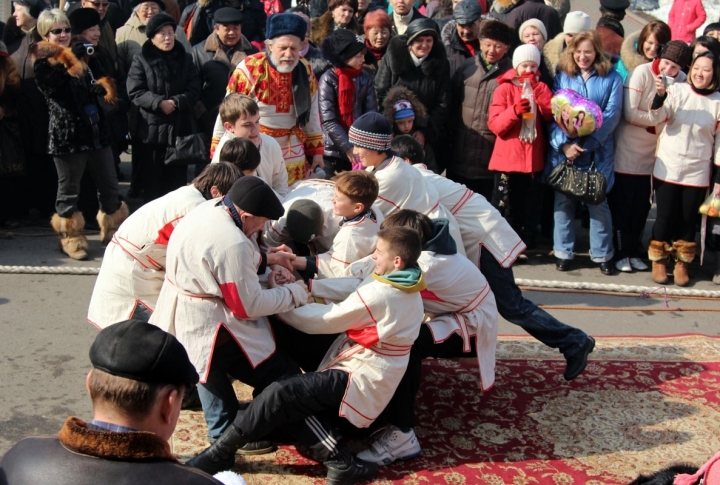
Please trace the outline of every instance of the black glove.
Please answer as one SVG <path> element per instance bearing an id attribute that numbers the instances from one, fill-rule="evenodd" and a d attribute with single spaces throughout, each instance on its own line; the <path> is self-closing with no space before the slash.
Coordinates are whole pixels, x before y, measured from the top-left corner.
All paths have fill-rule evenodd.
<path id="1" fill-rule="evenodd" d="M 87 50 L 84 44 L 82 43 L 76 43 L 76 44 L 72 46 L 71 50 L 74 55 L 79 59 L 81 59 L 87 56 Z"/>
<path id="2" fill-rule="evenodd" d="M 101 84 L 97 83 L 95 84 L 94 84 L 90 87 L 90 91 L 94 94 L 101 97 L 106 95 L 107 91 Z"/>

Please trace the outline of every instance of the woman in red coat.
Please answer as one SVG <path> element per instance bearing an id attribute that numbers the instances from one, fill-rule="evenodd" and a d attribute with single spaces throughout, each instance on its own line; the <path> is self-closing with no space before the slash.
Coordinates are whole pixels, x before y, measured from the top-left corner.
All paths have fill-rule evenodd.
<path id="1" fill-rule="evenodd" d="M 672 32 L 672 40 L 681 40 L 689 44 L 696 38 L 696 30 L 706 21 L 706 13 L 702 4 L 702 0 L 674 0 L 673 4 L 669 12 L 668 23 Z"/>
<path id="2" fill-rule="evenodd" d="M 513 69 L 498 77 L 499 86 L 494 93 L 490 108 L 488 125 L 491 131 L 497 136 L 488 169 L 496 172 L 492 203 L 506 218 L 528 247 L 532 247 L 537 233 L 543 188 L 538 179 L 544 167 L 546 142 L 542 124 L 551 119 L 551 91 L 545 83 L 539 81 L 540 52 L 533 44 L 526 44 L 517 48 L 513 56 Z M 529 99 L 523 98 L 523 85 L 526 79 L 530 83 L 535 104 L 534 111 Z M 533 138 L 532 131 L 533 124 L 535 133 Z M 526 130 L 521 130 L 525 124 Z"/>

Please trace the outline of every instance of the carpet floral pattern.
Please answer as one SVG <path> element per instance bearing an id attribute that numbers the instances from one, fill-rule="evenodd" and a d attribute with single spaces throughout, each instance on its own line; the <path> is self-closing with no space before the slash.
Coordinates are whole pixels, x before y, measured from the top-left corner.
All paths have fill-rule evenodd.
<path id="1" fill-rule="evenodd" d="M 564 359 L 531 338 L 505 337 L 498 343 L 495 387 L 483 394 L 479 391 L 476 363 L 471 359 L 427 361 L 424 365 L 424 379 L 417 405 L 418 423 L 416 433 L 424 450 L 421 457 L 382 468 L 374 484 L 433 485 L 487 484 L 491 485 L 570 484 L 607 485 L 626 484 L 642 472 L 651 472 L 677 460 L 700 465 L 720 449 L 720 338 L 690 335 L 658 338 L 609 337 L 597 339 L 597 347 L 584 374 L 569 384 L 563 381 Z M 300 456 L 292 446 L 282 446 L 275 454 L 253 457 L 238 457 L 235 469 L 250 484 L 324 484 L 324 468 Z M 184 462 L 206 447 L 203 413 L 184 411 L 171 442 L 175 454 Z M 249 388 L 238 387 L 240 399 L 249 399 Z M 362 450 L 367 443 L 350 442 L 354 451 Z"/>

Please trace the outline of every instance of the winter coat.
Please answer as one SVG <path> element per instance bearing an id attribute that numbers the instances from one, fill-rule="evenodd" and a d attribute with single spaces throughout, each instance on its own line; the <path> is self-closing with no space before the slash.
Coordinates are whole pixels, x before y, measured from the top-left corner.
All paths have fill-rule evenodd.
<path id="1" fill-rule="evenodd" d="M 453 76 L 452 84 L 453 100 L 451 110 L 451 124 L 450 131 L 454 134 L 453 155 L 448 166 L 448 171 L 469 179 L 479 179 L 493 177 L 488 168 L 496 137 L 488 126 L 489 110 L 494 92 L 498 87 L 498 78 L 507 71 L 512 69 L 512 63 L 507 57 L 503 58 L 488 71 L 482 58 L 478 55 L 465 61 Z"/>
<path id="2" fill-rule="evenodd" d="M 219 106 L 225 96 L 228 82 L 230 75 L 234 70 L 238 63 L 248 55 L 259 52 L 243 35 L 235 48 L 230 60 L 221 45 L 217 34 L 213 33 L 204 41 L 194 46 L 191 53 L 194 65 L 202 81 L 202 89 L 199 108 L 196 112 L 201 112 L 198 122 L 201 130 L 211 136 L 215 121 L 218 115 Z"/>
<path id="3" fill-rule="evenodd" d="M 324 156 L 335 157 L 347 160 L 345 152 L 353 147 L 349 142 L 347 129 L 343 128 L 339 121 L 340 115 L 338 101 L 338 75 L 333 67 L 323 74 L 319 82 L 319 108 L 324 141 Z M 362 115 L 369 112 L 376 112 L 378 108 L 372 77 L 364 69 L 354 80 L 356 91 L 353 116 L 356 120 Z"/>
<path id="4" fill-rule="evenodd" d="M 570 0 L 551 0 L 552 6 L 558 13 L 561 27 L 564 24 L 565 19 L 571 8 Z"/>
<path id="5" fill-rule="evenodd" d="M 433 145 L 442 140 L 448 118 L 448 113 L 450 98 L 450 68 L 443 45 L 439 42 L 434 43 L 432 49 L 422 64 L 418 68 L 414 64 L 407 46 L 407 36 L 395 36 L 390 41 L 386 55 L 382 59 L 375 78 L 375 87 L 379 105 L 383 101 L 390 88 L 399 84 L 406 86 L 416 94 L 429 113 L 429 120 L 427 128 L 424 132 L 428 142 Z M 434 146 L 436 153 L 438 147 Z"/>
<path id="6" fill-rule="evenodd" d="M 204 41 L 213 31 L 213 20 L 215 11 L 224 7 L 234 7 L 234 3 L 223 0 L 200 0 L 189 5 L 183 11 L 178 26 L 188 33 L 190 45 L 195 46 Z M 257 0 L 243 0 L 238 8 L 243 14 L 241 25 L 242 35 L 250 41 L 263 41 L 265 37 L 265 31 L 266 15 L 262 3 Z"/>
<path id="7" fill-rule="evenodd" d="M 517 31 L 522 24 L 527 20 L 532 19 L 539 19 L 544 25 L 547 31 L 548 38 L 554 37 L 563 31 L 558 12 L 552 7 L 548 5 L 542 0 L 519 0 L 516 5 L 508 14 L 504 22 L 511 26 Z"/>
<path id="8" fill-rule="evenodd" d="M 98 45 L 105 49 L 109 57 L 115 65 L 115 68 L 119 67 L 117 63 L 118 56 L 117 47 L 115 39 L 115 33 L 109 22 L 101 22 L 102 25 L 100 38 L 98 42 Z"/>
<path id="9" fill-rule="evenodd" d="M 547 41 L 542 52 L 542 59 L 549 74 L 554 78 L 563 52 L 566 47 L 565 43 L 564 34 L 562 32 L 553 38 Z"/>
<path id="10" fill-rule="evenodd" d="M 467 59 L 473 57 L 479 50 L 479 44 L 475 53 L 470 53 L 457 34 L 456 24 L 456 20 L 451 20 L 442 28 L 441 35 L 441 40 L 445 47 L 447 58 L 450 65 L 450 75 L 452 76 L 463 63 Z"/>
<path id="11" fill-rule="evenodd" d="M 176 42 L 171 52 L 162 52 L 149 41 L 143 45 L 141 53 L 135 57 L 129 71 L 127 81 L 127 89 L 131 102 L 140 108 L 136 128 L 136 138 L 141 142 L 148 144 L 169 146 L 175 143 L 176 136 L 183 136 L 193 133 L 192 126 L 193 109 L 201 93 L 201 81 L 193 63 L 191 55 L 187 53 L 182 45 Z M 177 108 L 171 115 L 164 115 L 158 104 L 164 100 L 174 100 Z"/>
<path id="12" fill-rule="evenodd" d="M 123 73 L 128 73 L 131 65 L 137 54 L 141 52 L 141 48 L 148 39 L 145 30 L 146 26 L 140 20 L 136 13 L 133 13 L 124 26 L 120 27 L 116 32 L 115 39 L 117 46 L 117 59 L 119 67 Z M 189 53 L 191 46 L 183 32 L 179 26 L 176 30 L 176 43 L 180 43 Z"/>
<path id="13" fill-rule="evenodd" d="M 702 4 L 702 0 L 674 0 L 668 16 L 668 24 L 672 32 L 672 40 L 681 40 L 687 43 L 691 43 L 696 38 L 696 30 L 703 25 L 706 19 L 706 13 Z"/>
<path id="14" fill-rule="evenodd" d="M 317 47 L 321 46 L 324 39 L 332 34 L 336 27 L 333 20 L 332 12 L 326 11 L 321 17 L 312 19 L 311 24 L 310 42 Z M 342 27 L 358 35 L 362 35 L 363 31 L 362 27 L 353 16 L 347 26 Z"/>
<path id="15" fill-rule="evenodd" d="M 623 117 L 620 121 L 614 135 L 616 147 L 615 152 L 615 172 L 636 175 L 651 175 L 654 166 L 658 137 L 664 127 L 664 123 L 656 124 L 651 119 L 650 108 L 656 93 L 655 78 L 651 69 L 652 63 L 645 63 L 635 68 L 624 83 Z M 679 72 L 675 83 L 684 82 L 686 78 L 685 73 Z"/>
<path id="16" fill-rule="evenodd" d="M 49 138 L 46 152 L 52 155 L 61 155 L 96 150 L 109 145 L 109 138 L 105 122 L 105 116 L 98 100 L 98 95 L 91 91 L 93 77 L 106 90 L 105 101 L 114 105 L 117 101 L 114 80 L 105 76 L 97 59 L 91 57 L 87 64 L 75 57 L 70 48 L 65 48 L 59 45 L 43 41 L 35 44 L 31 50 L 31 55 L 35 60 L 34 67 L 36 81 L 39 89 L 46 97 L 49 114 Z M 96 123 L 92 123 L 86 112 L 89 106 L 96 111 L 98 116 Z"/>
<path id="17" fill-rule="evenodd" d="M 5 65 L 0 71 L 0 105 L 5 111 L 6 117 L 14 114 L 20 92 L 20 78 L 15 61 L 11 58 L 5 58 L 4 62 L 0 60 Z"/>
<path id="18" fill-rule="evenodd" d="M 142 431 L 116 432 L 94 429 L 78 418 L 70 417 L 56 436 L 25 438 L 12 447 L 4 456 L 0 462 L 2 473 L 2 483 L 8 485 L 30 485 L 42 483 L 52 483 L 56 485 L 89 485 L 97 483 L 130 483 L 141 485 L 168 483 L 187 485 L 217 485 L 221 483 L 205 473 L 181 464 L 174 456 L 167 441 L 152 432 Z"/>
<path id="19" fill-rule="evenodd" d="M 489 112 L 488 127 L 497 136 L 489 166 L 490 171 L 532 173 L 542 171 L 545 163 L 545 136 L 543 127 L 552 117 L 550 102 L 552 95 L 549 87 L 541 82 L 536 82 L 533 87 L 533 94 L 537 109 L 535 119 L 537 138 L 531 143 L 521 141 L 519 137 L 523 120 L 516 113 L 514 109 L 515 103 L 522 98 L 522 85 L 518 80 L 514 70 L 508 70 L 498 78 L 499 87 L 495 90 Z"/>
<path id="20" fill-rule="evenodd" d="M 510 13 L 516 6 L 514 0 L 494 0 L 487 14 L 488 19 L 497 20 L 508 24 L 507 20 Z"/>
<path id="21" fill-rule="evenodd" d="M 622 115 L 623 87 L 621 76 L 611 69 L 605 76 L 599 76 L 595 70 L 586 82 L 580 73 L 572 77 L 561 71 L 556 75 L 553 92 L 563 89 L 570 89 L 598 104 L 603 113 L 603 123 L 601 128 L 592 134 L 581 138 L 571 139 L 559 126 L 556 122 L 552 121 L 549 129 L 550 149 L 546 170 L 546 174 L 566 159 L 560 147 L 566 143 L 576 143 L 585 150 L 574 162 L 575 166 L 582 169 L 589 168 L 593 160 L 596 168 L 607 178 L 607 191 L 611 191 L 614 181 L 614 165 L 615 151 L 613 135 Z"/>
<path id="22" fill-rule="evenodd" d="M 627 36 L 623 42 L 620 51 L 620 60 L 616 67 L 616 71 L 621 75 L 624 83 L 628 77 L 638 66 L 650 62 L 645 57 L 637 52 L 637 47 L 640 34 L 640 30 Z"/>
<path id="23" fill-rule="evenodd" d="M 621 48 L 624 38 L 610 28 L 603 26 L 597 26 L 596 31 L 601 40 L 601 44 L 604 52 L 609 55 L 616 56 L 620 56 Z"/>

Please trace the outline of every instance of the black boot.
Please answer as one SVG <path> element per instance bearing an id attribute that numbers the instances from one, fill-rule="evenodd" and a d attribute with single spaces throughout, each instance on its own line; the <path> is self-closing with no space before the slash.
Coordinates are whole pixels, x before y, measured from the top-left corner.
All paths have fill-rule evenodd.
<path id="1" fill-rule="evenodd" d="M 213 444 L 187 463 L 188 466 L 199 469 L 211 475 L 213 475 L 221 471 L 231 470 L 235 462 L 235 454 L 238 449 L 249 442 L 234 425 L 231 424 Z"/>
<path id="2" fill-rule="evenodd" d="M 345 447 L 339 447 L 336 455 L 324 462 L 328 469 L 327 480 L 327 485 L 349 485 L 357 482 L 371 479 L 377 473 L 378 469 L 376 464 L 363 461 L 357 458 Z"/>

